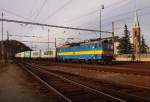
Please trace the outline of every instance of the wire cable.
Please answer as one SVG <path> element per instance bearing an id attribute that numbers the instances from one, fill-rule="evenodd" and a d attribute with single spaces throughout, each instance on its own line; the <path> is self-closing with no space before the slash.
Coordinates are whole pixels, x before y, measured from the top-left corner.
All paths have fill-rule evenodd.
<path id="1" fill-rule="evenodd" d="M 34 20 L 35 22 L 36 20 L 41 13 L 48 0 L 44 0 L 44 1 L 41 6 L 39 10 L 38 11 L 38 12 L 35 17 Z"/>
<path id="2" fill-rule="evenodd" d="M 14 12 L 7 10 L 3 8 L 0 8 L 0 10 L 8 13 L 14 16 L 27 20 L 31 21 L 33 20 L 26 17 L 24 17 Z"/>
<path id="3" fill-rule="evenodd" d="M 48 15 L 49 16 L 45 18 L 42 22 L 44 22 L 48 20 L 54 16 L 55 14 L 59 12 L 63 9 L 69 4 L 73 1 L 71 0 L 68 1 L 60 7 L 53 12 L 52 14 Z"/>

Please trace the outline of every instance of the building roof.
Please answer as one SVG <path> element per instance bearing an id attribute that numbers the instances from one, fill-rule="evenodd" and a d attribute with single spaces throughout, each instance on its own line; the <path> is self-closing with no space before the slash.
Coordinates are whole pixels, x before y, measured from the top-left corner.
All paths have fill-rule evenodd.
<path id="1" fill-rule="evenodd" d="M 133 28 L 137 28 L 141 26 L 140 25 L 138 16 L 137 9 L 135 12 L 133 24 Z"/>

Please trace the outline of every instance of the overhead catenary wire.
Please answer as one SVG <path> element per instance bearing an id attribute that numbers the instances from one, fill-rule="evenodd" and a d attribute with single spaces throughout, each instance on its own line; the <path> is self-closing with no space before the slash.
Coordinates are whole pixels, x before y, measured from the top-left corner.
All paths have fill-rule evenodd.
<path id="1" fill-rule="evenodd" d="M 109 20 L 113 18 L 126 15 L 134 12 L 136 10 L 132 10 L 134 11 L 131 11 L 123 13 L 113 16 L 108 17 L 104 19 L 101 20 L 106 21 L 107 21 L 108 18 Z M 93 11 L 84 15 L 78 17 L 71 20 L 70 21 L 70 22 L 73 21 L 79 20 L 83 18 L 84 17 L 86 17 L 94 13 L 99 11 L 100 10 L 96 10 L 94 11 Z M 137 8 L 138 12 L 139 11 L 150 8 L 150 5 L 147 6 L 142 8 L 138 8 L 140 9 Z M 122 2 L 121 0 L 120 2 L 116 2 L 116 3 L 109 5 L 111 6 L 105 7 L 107 8 L 112 7 L 113 5 L 117 6 L 116 5 Z M 115 11 L 115 10 L 114 9 L 114 11 Z M 68 22 L 68 21 L 67 20 L 67 22 Z M 111 22 L 112 22 L 112 21 L 111 20 Z M 90 24 L 91 24 L 91 23 L 90 22 Z"/>
<path id="2" fill-rule="evenodd" d="M 128 17 L 120 18 L 120 19 L 113 20 L 113 21 L 118 23 L 118 22 L 122 22 L 126 20 L 129 20 L 131 17 L 127 16 Z M 95 25 L 95 23 L 91 23 L 91 22 L 89 22 L 83 25 L 80 25 L 79 27 L 86 27 L 87 28 L 87 27 L 91 27 L 91 26 L 93 27 Z M 113 17 L 123 16 L 123 15 L 126 15 L 134 12 L 134 11 L 130 11 L 130 12 L 123 13 L 116 16 L 113 16 Z M 150 8 L 150 5 L 142 8 L 136 9 L 141 12 L 143 10 Z M 146 13 L 140 14 L 141 18 L 143 16 L 149 15 L 150 13 L 147 13 L 147 12 Z M 108 23 L 105 23 L 102 25 L 104 27 L 104 26 L 107 26 L 111 24 L 108 22 Z M 84 25 L 88 25 L 88 26 L 84 26 Z M 103 19 L 103 20 L 106 20 L 106 19 Z M 112 20 L 110 22 L 112 22 Z M 89 25 L 89 23 L 91 24 Z M 108 18 L 107 18 L 108 19 Z"/>
<path id="3" fill-rule="evenodd" d="M 36 41 L 27 41 L 23 40 L 25 41 L 22 40 L 21 42 L 32 43 L 56 43 L 54 42 L 48 42 Z"/>
<path id="4" fill-rule="evenodd" d="M 120 21 L 122 21 L 121 19 Z M 119 22 L 118 20 L 117 22 Z"/>
<path id="5" fill-rule="evenodd" d="M 35 16 L 34 20 L 33 20 L 34 22 L 41 13 L 48 0 L 44 0 L 40 8 Z"/>
<path id="6" fill-rule="evenodd" d="M 32 35 L 34 36 L 22 35 L 15 35 L 9 34 L 9 36 L 22 37 L 31 37 L 38 38 L 42 38 L 38 36 L 36 36 Z"/>
<path id="7" fill-rule="evenodd" d="M 31 8 L 29 12 L 29 17 L 33 18 L 32 17 L 34 16 L 34 12 L 33 12 L 36 4 L 37 2 L 37 0 L 34 0 L 32 4 Z"/>
<path id="8" fill-rule="evenodd" d="M 86 17 L 95 13 L 99 11 L 100 10 L 96 10 L 89 12 L 85 14 L 81 15 L 80 16 L 67 21 L 64 22 L 71 22 L 82 19 L 83 17 L 83 20 L 85 16 Z M 107 6 L 106 8 L 109 8 L 113 6 L 114 5 L 116 5 L 124 1 L 125 0 L 120 0 L 122 1 L 116 2 Z"/>
<path id="9" fill-rule="evenodd" d="M 10 13 L 17 16 L 21 18 L 27 19 L 27 18 L 17 15 L 11 12 L 8 13 Z M 149 6 L 147 7 L 146 7 L 138 9 L 139 10 L 145 9 L 150 7 Z M 121 15 L 129 13 L 133 13 L 131 12 L 128 12 L 120 14 Z M 110 19 L 112 18 L 108 18 L 106 19 Z M 118 1 L 117 3 L 119 3 Z M 119 16 L 118 14 L 117 16 Z M 116 17 L 115 15 L 114 17 Z M 104 20 L 106 20 L 105 18 Z M 5 9 L 5 11 L 6 11 L 6 10 Z M 28 20 L 29 20 L 29 19 L 28 18 Z M 91 24 L 91 23 L 90 22 L 90 24 Z"/>
<path id="10" fill-rule="evenodd" d="M 0 10 L 8 13 L 14 16 L 24 19 L 24 20 L 33 21 L 32 19 L 22 16 L 16 13 L 6 9 L 2 8 L 0 8 Z"/>
<path id="11" fill-rule="evenodd" d="M 57 13 L 63 9 L 69 4 L 73 1 L 71 0 L 68 1 L 60 7 L 53 12 L 52 14 L 48 15 L 49 16 L 45 18 L 42 22 L 44 22 L 48 20 L 52 17 Z"/>
<path id="12" fill-rule="evenodd" d="M 54 25 L 45 24 L 33 22 L 29 22 L 16 20 L 6 19 L 0 19 L 0 21 L 11 22 L 23 24 L 28 24 L 32 25 L 43 26 L 56 28 L 69 29 L 76 30 L 85 31 L 98 32 L 111 33 L 113 32 L 104 31 L 96 30 L 91 29 L 77 28 L 64 26 Z"/>
<path id="13" fill-rule="evenodd" d="M 114 16 L 115 16 L 107 17 L 108 18 L 102 19 L 105 22 L 106 21 L 109 23 L 107 25 L 110 25 L 110 23 L 108 22 L 108 20 L 111 20 L 110 22 L 115 21 L 115 22 L 123 21 L 124 19 L 121 18 L 121 19 L 118 19 L 118 20 L 112 20 L 112 18 L 116 18 L 122 16 L 130 14 L 136 11 L 135 10 L 129 11 L 129 12 L 122 13 Z M 83 24 L 77 27 L 82 27 L 83 26 L 84 27 L 84 25 L 88 25 L 88 27 L 90 27 L 95 24 L 95 22 L 94 23 L 89 22 L 85 24 Z M 146 7 L 144 7 L 137 9 L 139 12 L 143 10 L 148 9 L 150 8 L 150 5 L 147 6 Z M 89 23 L 91 26 L 89 26 Z M 123 19 L 121 20 L 121 19 Z M 96 21 L 94 20 L 94 21 Z M 128 17 L 129 18 L 129 17 Z M 104 25 L 105 25 L 105 24 Z M 103 26 L 103 25 L 102 26 Z"/>
<path id="14" fill-rule="evenodd" d="M 115 16 L 113 16 L 103 19 L 104 20 L 105 20 L 118 17 L 121 16 L 122 16 L 134 13 L 136 11 L 134 10 L 131 11 L 119 14 Z M 147 6 L 142 8 L 137 9 L 138 12 L 139 10 L 139 12 L 146 9 L 150 8 L 150 5 Z"/>

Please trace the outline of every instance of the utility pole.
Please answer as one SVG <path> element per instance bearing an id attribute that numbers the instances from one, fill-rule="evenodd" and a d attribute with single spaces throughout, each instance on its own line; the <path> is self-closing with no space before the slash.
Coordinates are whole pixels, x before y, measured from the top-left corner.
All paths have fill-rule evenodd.
<path id="1" fill-rule="evenodd" d="M 114 26 L 114 22 L 112 22 L 112 40 L 113 52 L 114 54 L 114 34 L 115 30 Z"/>
<path id="2" fill-rule="evenodd" d="M 55 36 L 55 55 L 57 58 L 57 41 Z M 55 60 L 56 60 L 56 59 L 55 58 Z"/>
<path id="3" fill-rule="evenodd" d="M 9 34 L 7 30 L 7 44 L 5 48 L 5 49 L 7 52 L 7 62 L 9 62 L 10 49 L 9 44 Z"/>
<path id="4" fill-rule="evenodd" d="M 10 52 L 11 54 L 10 50 L 9 39 L 9 32 L 7 30 L 7 45 L 5 49 L 6 49 L 7 53 L 7 62 L 9 62 L 10 56 Z"/>
<path id="5" fill-rule="evenodd" d="M 56 38 L 55 36 L 55 49 L 57 47 L 57 43 Z"/>
<path id="6" fill-rule="evenodd" d="M 2 56 L 1 54 L 2 58 L 2 62 L 4 65 L 5 60 L 4 59 L 4 49 L 3 36 L 3 30 L 4 32 L 3 25 L 3 14 L 4 16 L 3 11 L 1 16 L 2 18 L 2 35 L 1 48 L 1 52 Z"/>
<path id="7" fill-rule="evenodd" d="M 102 17 L 102 10 L 104 9 L 104 5 L 101 5 L 100 12 L 100 43 L 101 45 L 102 33 L 102 19 L 101 21 Z"/>
<path id="8" fill-rule="evenodd" d="M 48 51 L 49 49 L 49 34 L 50 30 L 48 28 Z"/>
<path id="9" fill-rule="evenodd" d="M 9 32 L 7 30 L 7 40 L 9 40 Z"/>

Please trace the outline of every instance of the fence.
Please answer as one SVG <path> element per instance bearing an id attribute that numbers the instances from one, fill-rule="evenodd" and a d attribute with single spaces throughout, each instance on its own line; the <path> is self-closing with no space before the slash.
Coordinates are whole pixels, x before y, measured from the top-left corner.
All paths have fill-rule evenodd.
<path id="1" fill-rule="evenodd" d="M 150 63 L 150 54 L 133 54 L 135 55 L 129 54 L 123 54 L 121 55 L 115 55 L 117 61 L 145 61 L 145 62 L 149 61 Z"/>

